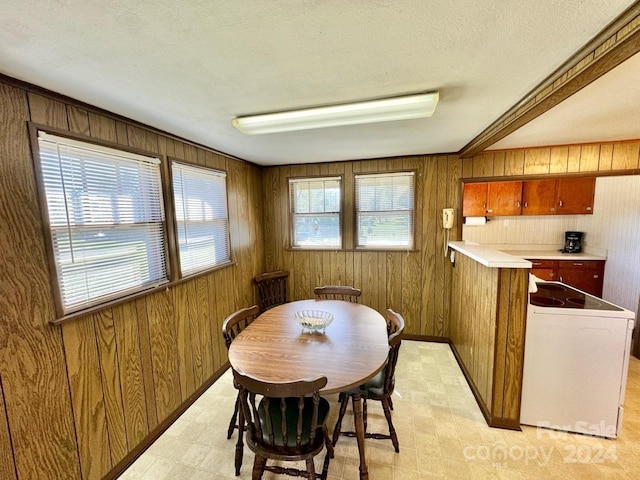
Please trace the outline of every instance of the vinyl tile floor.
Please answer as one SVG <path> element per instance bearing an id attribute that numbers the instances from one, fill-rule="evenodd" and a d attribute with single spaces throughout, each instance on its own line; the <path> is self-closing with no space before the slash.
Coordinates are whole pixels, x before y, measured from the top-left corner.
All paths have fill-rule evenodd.
<path id="1" fill-rule="evenodd" d="M 577 480 L 600 479 L 632 480 L 640 477 L 640 360 L 631 358 L 622 435 L 613 440 L 523 426 L 521 432 L 489 428 L 449 347 L 445 344 L 403 341 L 396 372 L 393 419 L 400 441 L 400 453 L 395 453 L 389 440 L 366 439 L 366 454 L 370 480 L 481 479 L 573 479 Z M 241 477 L 234 476 L 234 452 L 237 430 L 229 441 L 225 435 L 236 397 L 230 369 L 214 384 L 119 477 L 124 480 L 213 480 L 250 479 L 254 454 L 245 446 Z M 329 479 L 358 480 L 358 452 L 355 439 L 340 436 L 329 470 Z M 368 402 L 368 431 L 388 432 L 386 422 L 378 402 Z M 328 427 L 332 430 L 338 410 L 337 395 L 328 397 L 333 407 Z M 321 471 L 324 451 L 315 460 L 317 472 Z M 343 429 L 354 423 L 348 413 L 343 422 Z M 263 478 L 268 480 L 277 477 L 267 471 Z"/>

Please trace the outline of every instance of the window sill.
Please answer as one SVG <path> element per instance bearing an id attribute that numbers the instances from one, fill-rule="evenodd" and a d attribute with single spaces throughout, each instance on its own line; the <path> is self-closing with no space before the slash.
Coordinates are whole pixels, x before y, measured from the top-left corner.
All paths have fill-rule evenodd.
<path id="1" fill-rule="evenodd" d="M 167 290 L 172 287 L 198 278 L 228 267 L 236 265 L 236 261 L 233 260 L 228 262 L 203 271 L 198 272 L 186 277 L 165 283 L 161 285 L 151 288 L 129 295 L 103 303 L 53 319 L 48 322 L 53 325 L 59 325 L 68 321 L 74 320 L 124 303 L 135 300 L 159 291 L 163 289 Z"/>
<path id="2" fill-rule="evenodd" d="M 411 248 L 412 249 L 400 248 L 383 248 L 363 247 L 359 247 L 350 249 L 344 248 L 340 249 L 336 248 L 293 248 L 289 247 L 284 249 L 285 251 L 296 252 L 367 252 L 377 252 L 400 253 L 417 253 L 421 251 Z"/>

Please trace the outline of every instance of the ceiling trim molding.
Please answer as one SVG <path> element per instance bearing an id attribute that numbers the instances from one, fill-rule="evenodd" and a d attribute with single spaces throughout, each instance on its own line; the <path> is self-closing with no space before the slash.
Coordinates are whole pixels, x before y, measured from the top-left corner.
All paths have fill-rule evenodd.
<path id="1" fill-rule="evenodd" d="M 565 62 L 534 89 L 465 146 L 457 153 L 464 158 L 472 157 L 547 111 L 640 51 L 640 2 L 636 2 L 580 50 Z"/>

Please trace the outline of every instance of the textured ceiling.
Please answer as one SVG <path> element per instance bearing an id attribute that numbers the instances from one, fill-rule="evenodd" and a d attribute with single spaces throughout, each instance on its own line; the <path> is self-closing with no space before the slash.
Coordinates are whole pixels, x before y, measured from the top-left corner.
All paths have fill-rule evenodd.
<path id="1" fill-rule="evenodd" d="M 640 77 L 640 54 L 637 54 L 573 95 L 555 107 L 491 146 L 490 150 L 536 146 L 561 145 L 605 141 L 640 139 L 640 89 L 637 84 Z"/>
<path id="2" fill-rule="evenodd" d="M 220 0 L 148 1 L 0 0 L 0 72 L 69 96 L 262 165 L 315 162 L 458 151 L 634 2 L 627 0 L 580 0 L 515 2 L 511 0 L 351 0 L 300 1 Z M 411 93 L 439 89 L 441 102 L 432 118 L 247 137 L 233 128 L 230 122 L 235 116 Z"/>

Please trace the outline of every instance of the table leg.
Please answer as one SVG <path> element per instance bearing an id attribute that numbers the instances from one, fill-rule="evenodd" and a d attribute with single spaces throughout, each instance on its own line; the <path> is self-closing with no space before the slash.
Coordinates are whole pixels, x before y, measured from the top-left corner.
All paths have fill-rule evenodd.
<path id="1" fill-rule="evenodd" d="M 245 428 L 244 414 L 242 406 L 240 406 L 238 414 L 238 440 L 236 445 L 235 454 L 235 475 L 239 477 L 242 463 L 243 455 L 243 446 L 244 448 L 243 440 Z"/>
<path id="2" fill-rule="evenodd" d="M 368 480 L 368 471 L 365 458 L 365 439 L 363 415 L 362 402 L 361 396 L 355 393 L 352 397 L 352 402 L 354 414 L 354 421 L 360 460 L 360 464 L 359 468 L 360 472 L 360 480 Z"/>

